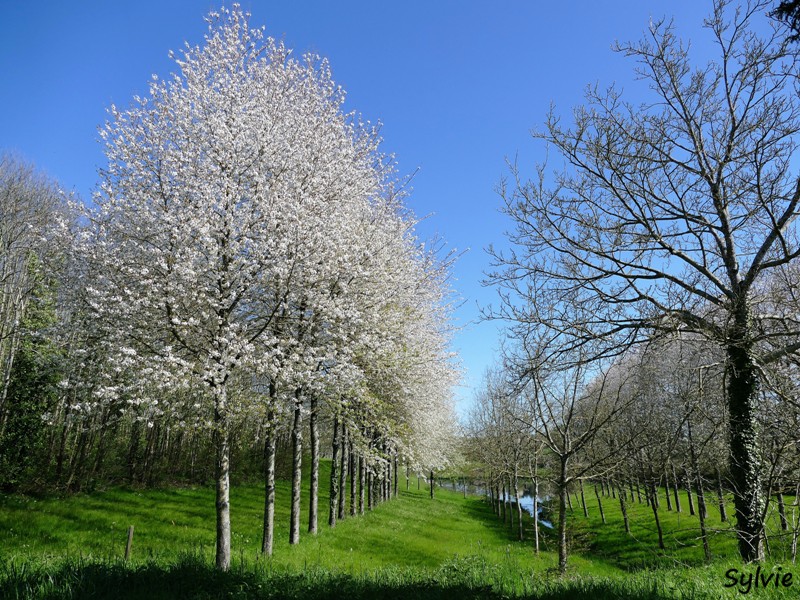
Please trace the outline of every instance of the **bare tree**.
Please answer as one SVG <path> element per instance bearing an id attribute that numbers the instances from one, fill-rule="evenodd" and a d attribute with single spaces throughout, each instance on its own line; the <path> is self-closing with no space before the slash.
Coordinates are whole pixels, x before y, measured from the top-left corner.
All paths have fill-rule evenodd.
<path id="1" fill-rule="evenodd" d="M 541 323 L 570 339 L 572 347 L 582 347 L 591 340 L 597 357 L 608 357 L 658 332 L 679 330 L 699 334 L 719 345 L 726 357 L 726 395 L 730 433 L 730 473 L 734 496 L 740 555 L 747 561 L 762 558 L 762 467 L 758 449 L 756 406 L 761 368 L 799 350 L 798 322 L 775 310 L 763 293 L 770 275 L 800 256 L 795 218 L 800 207 L 800 180 L 794 172 L 800 116 L 797 95 L 797 49 L 783 42 L 785 33 L 777 22 L 765 24 L 763 37 L 753 33 L 753 20 L 763 16 L 770 2 L 755 0 L 735 10 L 724 0 L 717 0 L 705 25 L 716 43 L 718 59 L 694 66 L 687 45 L 678 38 L 670 22 L 654 22 L 642 42 L 617 46 L 617 50 L 637 62 L 637 75 L 650 86 L 651 99 L 639 107 L 625 101 L 618 89 L 588 88 L 585 105 L 574 109 L 572 125 L 550 113 L 544 131 L 536 134 L 563 157 L 566 167 L 551 183 L 542 164 L 533 180 L 523 179 L 516 165 L 512 165 L 512 183 L 500 185 L 505 211 L 513 220 L 512 251 L 493 253 L 497 269 L 489 279 L 501 286 L 504 304 L 494 315 L 523 323 Z M 576 299 L 585 307 L 579 314 L 570 309 Z"/>
<path id="2" fill-rule="evenodd" d="M 623 457 L 633 438 L 624 441 L 620 436 L 612 446 L 600 439 L 601 433 L 609 429 L 635 399 L 635 395 L 627 384 L 623 369 L 602 370 L 579 359 L 572 362 L 578 366 L 566 368 L 543 359 L 542 353 L 528 356 L 522 379 L 525 383 L 521 394 L 527 405 L 526 416 L 521 414 L 517 418 L 542 441 L 553 463 L 551 480 L 556 492 L 558 511 L 557 539 L 560 573 L 566 572 L 568 552 L 567 535 L 567 507 L 569 486 L 584 479 L 601 477 L 610 472 Z"/>

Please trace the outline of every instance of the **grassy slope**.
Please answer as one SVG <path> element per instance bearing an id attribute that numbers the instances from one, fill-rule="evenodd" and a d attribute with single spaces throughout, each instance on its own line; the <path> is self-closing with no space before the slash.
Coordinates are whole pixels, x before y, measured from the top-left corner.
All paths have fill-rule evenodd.
<path id="1" fill-rule="evenodd" d="M 402 491 L 400 497 L 359 518 L 348 518 L 333 529 L 327 528 L 327 486 L 320 495 L 320 535 L 303 535 L 299 546 L 288 546 L 289 482 L 278 482 L 275 556 L 270 560 L 259 559 L 263 493 L 259 485 L 238 485 L 232 493 L 233 573 L 223 577 L 211 570 L 214 538 L 213 490 L 205 487 L 162 490 L 114 490 L 65 498 L 0 497 L 0 593 L 4 584 L 10 597 L 26 594 L 53 597 L 91 597 L 87 589 L 103 591 L 127 589 L 132 597 L 149 597 L 159 590 L 165 598 L 177 595 L 195 596 L 203 589 L 212 597 L 240 589 L 242 597 L 267 597 L 267 589 L 281 597 L 373 597 L 377 595 L 401 597 L 490 597 L 494 594 L 530 594 L 534 597 L 711 598 L 740 596 L 733 589 L 723 589 L 725 569 L 735 565 L 735 543 L 729 532 L 712 535 L 712 550 L 719 561 L 703 568 L 696 518 L 685 513 L 661 511 L 668 552 L 658 552 L 651 511 L 645 505 L 630 505 L 632 535 L 625 535 L 618 502 L 604 497 L 607 525 L 602 525 L 594 496 L 587 497 L 591 517 L 586 520 L 577 504 L 572 518 L 573 548 L 570 577 L 560 581 L 552 572 L 556 557 L 549 550 L 534 558 L 530 542 L 518 543 L 481 499 L 441 490 L 432 502 L 426 489 Z M 127 526 L 135 525 L 133 560 L 125 566 L 119 560 L 124 550 Z M 767 590 L 765 597 L 796 597 L 798 584 L 787 590 Z M 709 503 L 709 524 L 721 526 L 715 507 Z M 645 564 L 660 570 L 625 574 Z"/>

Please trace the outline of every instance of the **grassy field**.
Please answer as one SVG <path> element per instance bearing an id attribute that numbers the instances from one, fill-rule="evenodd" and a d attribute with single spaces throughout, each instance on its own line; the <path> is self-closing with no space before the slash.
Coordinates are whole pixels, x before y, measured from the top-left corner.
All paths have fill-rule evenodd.
<path id="1" fill-rule="evenodd" d="M 536 558 L 530 541 L 518 542 L 482 499 L 440 489 L 432 501 L 426 489 L 402 489 L 399 497 L 360 517 L 344 519 L 333 529 L 327 528 L 327 496 L 322 495 L 320 534 L 303 536 L 298 546 L 288 546 L 289 482 L 279 482 L 276 503 L 276 544 L 273 558 L 259 556 L 263 493 L 259 485 L 235 485 L 232 495 L 233 567 L 229 574 L 213 570 L 214 531 L 213 488 L 181 488 L 162 490 L 113 489 L 69 498 L 0 496 L 0 598 L 218 598 L 544 598 L 731 598 L 743 595 L 744 584 L 726 588 L 726 570 L 733 568 L 750 575 L 755 569 L 735 562 L 735 539 L 709 503 L 709 522 L 714 563 L 704 565 L 697 518 L 661 509 L 667 549 L 659 552 L 652 514 L 647 505 L 630 505 L 631 536 L 624 533 L 618 501 L 603 498 L 607 524 L 602 524 L 594 495 L 589 501 L 588 521 L 577 504 L 571 519 L 572 556 L 567 577 L 556 575 L 552 540 L 544 537 L 544 551 Z M 751 584 L 747 594 L 768 598 L 797 598 L 800 585 L 775 588 L 773 576 L 768 590 Z M 777 539 L 772 544 L 772 560 L 761 568 L 766 572 L 792 573 L 792 565 L 783 558 L 783 544 Z M 132 556 L 127 563 L 122 560 L 129 524 L 135 528 Z"/>

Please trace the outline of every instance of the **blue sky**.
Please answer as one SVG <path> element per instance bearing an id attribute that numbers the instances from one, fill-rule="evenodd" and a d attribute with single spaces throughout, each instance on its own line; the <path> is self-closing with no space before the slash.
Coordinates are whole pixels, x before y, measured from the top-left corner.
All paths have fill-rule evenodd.
<path id="1" fill-rule="evenodd" d="M 495 323 L 478 323 L 479 308 L 496 300 L 495 292 L 479 284 L 490 263 L 484 247 L 504 245 L 503 232 L 510 226 L 498 209 L 501 203 L 494 189 L 506 171 L 506 158 L 516 156 L 523 167 L 543 158 L 543 148 L 531 139 L 529 131 L 542 125 L 551 103 L 565 116 L 581 99 L 587 83 L 621 84 L 632 101 L 642 97 L 643 85 L 633 79 L 633 62 L 611 51 L 612 42 L 639 40 L 651 18 L 674 17 L 678 29 L 706 60 L 709 40 L 699 27 L 711 8 L 710 0 L 576 0 L 566 3 L 530 1 L 406 0 L 391 2 L 345 1 L 248 1 L 240 3 L 252 13 L 252 21 L 299 53 L 312 51 L 329 58 L 335 79 L 348 92 L 348 108 L 383 124 L 384 151 L 395 154 L 401 173 L 417 172 L 408 204 L 419 217 L 429 215 L 418 228 L 420 237 L 441 236 L 449 247 L 465 252 L 455 266 L 453 285 L 463 301 L 455 316 L 462 328 L 453 341 L 465 369 L 464 385 L 455 391 L 460 412 L 464 412 L 485 369 L 494 362 L 501 333 Z M 202 17 L 220 4 L 209 1 L 1 1 L 0 39 L 0 148 L 15 152 L 82 197 L 89 198 L 105 160 L 96 134 L 111 103 L 126 107 L 134 94 L 145 94 L 151 73 L 163 76 L 175 70 L 167 51 L 180 49 L 185 41 L 200 43 L 207 26 Z"/>

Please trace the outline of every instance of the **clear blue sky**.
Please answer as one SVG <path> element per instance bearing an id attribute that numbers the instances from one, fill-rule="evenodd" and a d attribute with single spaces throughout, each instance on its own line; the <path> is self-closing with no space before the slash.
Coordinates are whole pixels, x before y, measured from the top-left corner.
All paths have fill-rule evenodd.
<path id="1" fill-rule="evenodd" d="M 464 301 L 455 318 L 463 328 L 453 341 L 465 369 L 464 385 L 456 391 L 461 413 L 468 405 L 486 367 L 494 362 L 500 334 L 494 323 L 478 323 L 479 308 L 495 300 L 495 292 L 479 284 L 490 262 L 484 250 L 491 243 L 502 247 L 506 223 L 494 188 L 506 171 L 505 159 L 517 155 L 523 166 L 543 157 L 543 149 L 530 138 L 530 129 L 540 127 L 552 102 L 563 115 L 579 102 L 587 83 L 622 84 L 634 100 L 642 88 L 633 79 L 633 62 L 611 51 L 612 42 L 639 40 L 652 17 L 674 16 L 679 31 L 692 38 L 695 49 L 706 51 L 708 36 L 700 33 L 701 20 L 710 10 L 711 0 L 574 0 L 570 2 L 437 0 L 355 1 L 245 1 L 240 4 L 252 13 L 252 24 L 266 26 L 267 35 L 282 38 L 296 52 L 313 51 L 329 59 L 335 80 L 348 92 L 348 107 L 383 125 L 384 150 L 395 154 L 402 173 L 417 172 L 408 204 L 418 216 L 430 215 L 417 230 L 422 237 L 441 236 L 451 248 L 467 251 L 455 266 L 453 285 Z M 175 69 L 167 51 L 180 49 L 185 41 L 200 43 L 207 26 L 202 17 L 220 4 L 210 1 L 133 0 L 1 1 L 0 25 L 0 149 L 13 150 L 81 197 L 89 199 L 104 159 L 97 132 L 111 103 L 126 107 L 134 94 L 145 94 L 150 74 L 166 75 Z"/>

